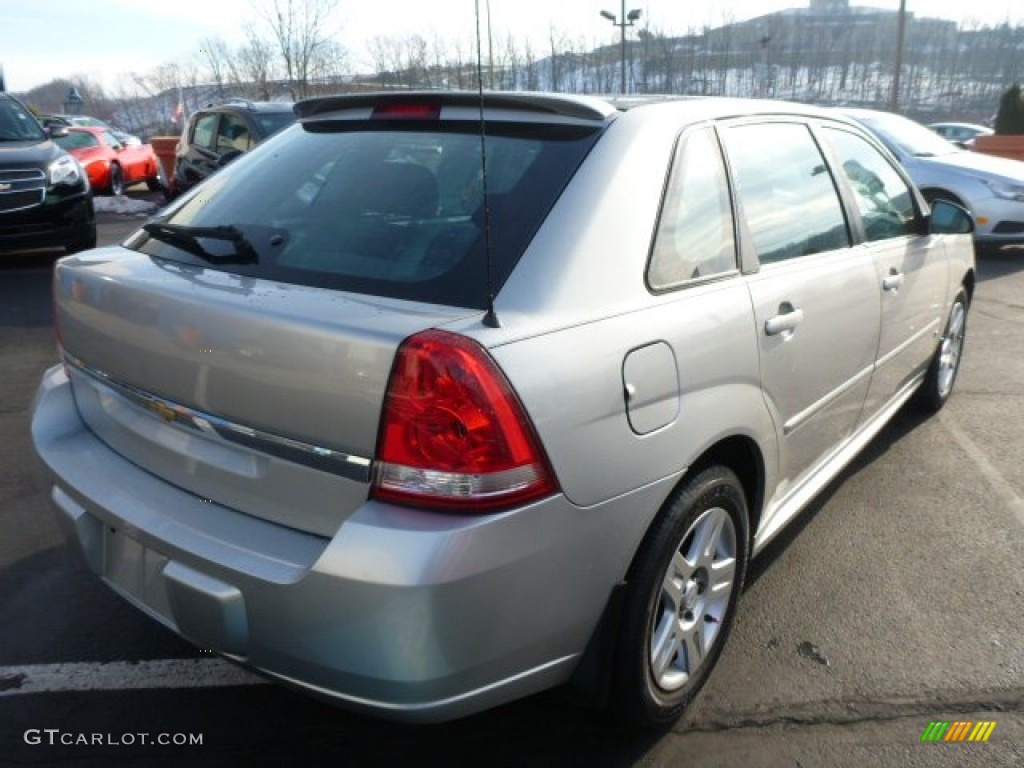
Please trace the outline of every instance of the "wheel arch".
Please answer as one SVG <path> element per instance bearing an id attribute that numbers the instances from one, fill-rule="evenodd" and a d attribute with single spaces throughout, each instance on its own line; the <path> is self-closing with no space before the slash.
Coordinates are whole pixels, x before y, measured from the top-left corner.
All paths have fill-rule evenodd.
<path id="1" fill-rule="evenodd" d="M 748 512 L 748 548 L 752 542 L 760 521 L 764 498 L 765 480 L 765 467 L 764 458 L 759 446 L 751 437 L 744 435 L 733 435 L 718 441 L 701 454 L 679 481 L 677 488 L 705 468 L 716 465 L 721 465 L 729 468 L 736 474 L 744 490 Z"/>
<path id="2" fill-rule="evenodd" d="M 601 707 L 609 702 L 613 662 L 620 637 L 620 624 L 627 586 L 637 566 L 638 556 L 648 535 L 665 513 L 668 501 L 676 491 L 701 471 L 713 466 L 725 466 L 736 474 L 742 486 L 748 510 L 747 546 L 749 555 L 761 515 L 765 490 L 766 469 L 762 451 L 754 439 L 746 435 L 735 434 L 718 440 L 706 449 L 689 467 L 678 480 L 656 514 L 651 518 L 631 558 L 626 573 L 613 587 L 599 621 L 569 682 L 569 689 L 577 703 Z"/>
<path id="3" fill-rule="evenodd" d="M 961 196 L 950 190 L 942 187 L 931 186 L 920 189 L 922 196 L 930 203 L 937 199 L 943 199 L 954 203 L 970 211 L 971 209 L 964 201 Z"/>

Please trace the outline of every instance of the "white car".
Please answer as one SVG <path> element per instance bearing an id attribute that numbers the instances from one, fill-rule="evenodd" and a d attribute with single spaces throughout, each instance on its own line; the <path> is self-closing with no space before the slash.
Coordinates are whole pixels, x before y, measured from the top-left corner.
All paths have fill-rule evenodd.
<path id="1" fill-rule="evenodd" d="M 1024 162 L 960 149 L 924 126 L 901 116 L 886 112 L 850 109 L 842 111 L 873 132 L 894 154 L 929 202 L 942 199 L 956 203 L 969 210 L 975 221 L 975 245 L 985 248 L 1000 248 L 1006 245 L 1024 245 Z"/>
<path id="2" fill-rule="evenodd" d="M 947 140 L 965 149 L 969 148 L 977 136 L 991 135 L 995 132 L 991 128 L 981 125 L 971 123 L 949 122 L 929 124 L 927 127 Z"/>

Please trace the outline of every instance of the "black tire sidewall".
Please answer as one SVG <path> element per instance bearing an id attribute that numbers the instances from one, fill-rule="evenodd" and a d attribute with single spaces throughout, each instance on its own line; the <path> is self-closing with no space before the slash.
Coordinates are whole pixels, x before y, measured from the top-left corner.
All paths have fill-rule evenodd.
<path id="1" fill-rule="evenodd" d="M 123 193 L 123 175 L 122 177 L 120 166 L 116 164 L 112 164 L 109 172 L 110 178 L 110 182 L 109 186 L 111 195 L 116 196 Z"/>
<path id="2" fill-rule="evenodd" d="M 748 513 L 743 488 L 734 472 L 722 466 L 714 466 L 699 472 L 674 492 L 644 539 L 631 568 L 613 675 L 613 708 L 619 717 L 633 724 L 647 727 L 668 725 L 675 721 L 703 686 L 715 665 L 731 631 L 749 557 Z M 648 659 L 648 652 L 653 616 L 659 605 L 662 579 L 684 535 L 702 513 L 713 507 L 725 508 L 731 519 L 736 533 L 736 566 L 734 586 L 722 626 L 709 654 L 693 679 L 677 691 L 668 693 L 659 689 L 652 679 Z"/>

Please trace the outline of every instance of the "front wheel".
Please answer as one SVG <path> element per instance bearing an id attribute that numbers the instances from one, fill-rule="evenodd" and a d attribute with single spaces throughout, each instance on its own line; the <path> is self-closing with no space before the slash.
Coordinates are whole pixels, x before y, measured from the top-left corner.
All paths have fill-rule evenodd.
<path id="1" fill-rule="evenodd" d="M 641 726 L 664 726 L 676 720 L 706 682 L 731 629 L 748 559 L 748 511 L 743 487 L 732 469 L 716 465 L 700 472 L 675 492 L 643 542 L 630 572 L 613 677 L 612 706 L 622 718 Z"/>
<path id="2" fill-rule="evenodd" d="M 918 394 L 918 402 L 926 410 L 935 412 L 941 409 L 951 395 L 958 372 L 965 341 L 968 306 L 968 300 L 965 292 L 962 288 L 954 299 L 944 333 L 936 350 Z"/>

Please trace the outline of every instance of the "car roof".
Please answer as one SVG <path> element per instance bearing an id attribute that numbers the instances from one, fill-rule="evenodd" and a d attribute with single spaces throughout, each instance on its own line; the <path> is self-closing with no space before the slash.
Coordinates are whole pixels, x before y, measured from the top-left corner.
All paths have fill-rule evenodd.
<path id="1" fill-rule="evenodd" d="M 937 127 L 963 128 L 974 129 L 988 132 L 994 130 L 991 128 L 980 124 L 961 122 L 934 122 L 927 125 L 932 128 Z"/>
<path id="2" fill-rule="evenodd" d="M 212 103 L 199 111 L 234 110 L 256 112 L 292 112 L 294 104 L 291 102 L 251 101 L 242 99 L 234 99 L 219 103 Z"/>

